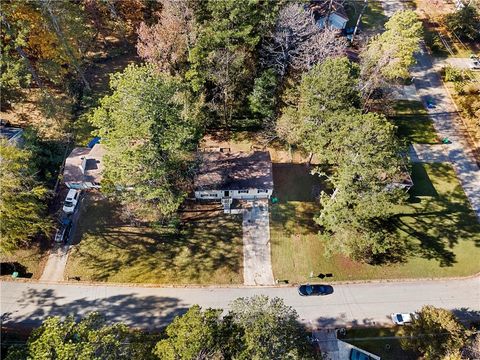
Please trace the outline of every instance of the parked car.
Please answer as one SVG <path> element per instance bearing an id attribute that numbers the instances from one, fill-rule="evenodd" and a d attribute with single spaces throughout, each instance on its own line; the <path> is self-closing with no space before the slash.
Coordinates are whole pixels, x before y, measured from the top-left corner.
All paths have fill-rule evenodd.
<path id="1" fill-rule="evenodd" d="M 333 293 L 333 287 L 329 285 L 312 284 L 303 284 L 305 285 L 301 285 L 298 289 L 298 292 L 300 296 L 319 296 L 328 295 Z"/>
<path id="2" fill-rule="evenodd" d="M 418 316 L 414 313 L 392 313 L 391 316 L 391 318 L 394 324 L 399 325 L 403 325 L 409 323 L 410 323 Z"/>
<path id="3" fill-rule="evenodd" d="M 74 212 L 78 202 L 81 190 L 70 189 L 66 197 L 64 202 L 63 211 L 68 214 Z"/>
<path id="4" fill-rule="evenodd" d="M 60 227 L 57 229 L 54 240 L 57 243 L 64 243 L 67 241 L 71 231 L 72 225 L 71 219 L 67 218 L 65 218 L 61 220 L 61 222 Z"/>
<path id="5" fill-rule="evenodd" d="M 470 64 L 470 69 L 475 70 L 480 70 L 480 60 L 472 60 Z"/>
<path id="6" fill-rule="evenodd" d="M 349 360 L 374 360 L 372 357 L 357 349 L 351 349 Z"/>

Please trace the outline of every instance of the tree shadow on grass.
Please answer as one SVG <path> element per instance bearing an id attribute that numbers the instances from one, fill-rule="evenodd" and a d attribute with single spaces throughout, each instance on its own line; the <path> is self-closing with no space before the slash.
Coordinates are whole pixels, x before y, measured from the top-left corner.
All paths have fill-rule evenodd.
<path id="1" fill-rule="evenodd" d="M 108 209 L 109 203 L 104 201 L 95 203 L 96 206 L 108 208 L 96 213 L 86 214 L 82 219 L 81 243 L 72 251 L 69 261 L 74 261 L 75 265 L 68 275 L 78 276 L 83 280 L 130 282 L 169 283 L 241 283 L 242 245 L 242 234 L 241 217 L 221 214 L 213 217 L 211 213 L 198 214 L 202 215 L 181 223 L 178 228 L 170 226 L 134 226 L 116 222 L 112 215 L 117 209 Z"/>
<path id="2" fill-rule="evenodd" d="M 33 309 L 29 311 L 25 311 L 11 313 L 2 320 L 6 325 L 30 328 L 39 326 L 47 316 L 58 316 L 62 317 L 72 315 L 78 320 L 89 312 L 98 311 L 106 317 L 108 321 L 125 323 L 133 327 L 148 329 L 158 329 L 167 325 L 176 316 L 184 314 L 188 309 L 178 298 L 165 296 L 142 296 L 133 292 L 129 293 L 110 296 L 91 298 L 86 296 L 73 301 L 65 301 L 65 297 L 59 296 L 54 289 L 39 289 L 29 288 L 23 292 L 18 304 L 20 308 Z M 92 291 L 93 288 L 86 288 L 86 292 Z"/>
<path id="3" fill-rule="evenodd" d="M 392 226 L 407 234 L 410 239 L 415 240 L 409 245 L 413 256 L 437 260 L 442 267 L 453 266 L 456 262 L 454 247 L 461 241 L 472 241 L 476 246 L 480 246 L 479 226 L 476 217 L 471 208 L 460 185 L 454 186 L 449 182 L 447 188 L 439 192 L 435 188 L 423 164 L 414 164 L 413 170 L 414 180 L 410 201 L 411 212 L 400 213 L 393 217 Z M 452 178 L 451 168 L 440 164 L 431 165 L 436 177 L 443 179 Z"/>

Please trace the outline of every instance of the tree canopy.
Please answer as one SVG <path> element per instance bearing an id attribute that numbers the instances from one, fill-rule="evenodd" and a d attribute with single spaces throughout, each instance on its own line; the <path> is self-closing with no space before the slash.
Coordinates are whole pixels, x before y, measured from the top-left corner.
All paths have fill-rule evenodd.
<path id="1" fill-rule="evenodd" d="M 45 360 L 56 359 L 60 360 L 81 359 L 102 359 L 106 360 L 127 359 L 155 359 L 151 352 L 155 342 L 155 338 L 148 338 L 140 332 L 129 329 L 125 324 L 117 323 L 111 325 L 107 324 L 104 317 L 97 313 L 91 313 L 77 323 L 72 316 L 62 320 L 58 317 L 48 317 L 41 326 L 33 331 L 28 340 L 25 347 L 13 348 L 7 356 L 6 360 L 32 359 Z"/>
<path id="2" fill-rule="evenodd" d="M 466 41 L 475 41 L 480 39 L 480 14 L 478 9 L 473 4 L 467 3 L 460 8 L 453 12 L 444 16 L 444 21 L 450 31 L 454 32 L 458 36 L 462 39 Z"/>
<path id="3" fill-rule="evenodd" d="M 8 144 L 3 138 L 0 142 L 0 236 L 1 240 L 0 245 L 0 252 L 10 252 L 19 247 L 27 245 L 29 241 L 37 235 L 42 233 L 46 235 L 51 227 L 49 219 L 45 216 L 46 210 L 46 205 L 47 189 L 38 182 L 35 176 L 36 169 L 30 152 Z"/>
<path id="4" fill-rule="evenodd" d="M 402 341 L 402 347 L 405 349 L 419 350 L 425 359 L 456 359 L 455 354 L 464 346 L 469 335 L 467 330 L 450 311 L 429 305 L 423 307 L 418 313 L 418 318 L 403 328 L 402 335 L 409 337 Z"/>
<path id="5" fill-rule="evenodd" d="M 193 159 L 192 155 L 200 127 L 191 107 L 187 106 L 188 100 L 188 93 L 178 79 L 165 74 L 155 72 L 151 66 L 142 66 L 130 65 L 122 72 L 112 76 L 110 84 L 113 93 L 103 98 L 100 105 L 91 116 L 91 122 L 98 128 L 97 133 L 102 139 L 102 143 L 106 149 L 103 186 L 106 192 L 115 193 L 123 200 L 133 205 L 141 212 L 154 210 L 164 216 L 172 214 L 182 202 L 186 193 L 187 177 Z"/>

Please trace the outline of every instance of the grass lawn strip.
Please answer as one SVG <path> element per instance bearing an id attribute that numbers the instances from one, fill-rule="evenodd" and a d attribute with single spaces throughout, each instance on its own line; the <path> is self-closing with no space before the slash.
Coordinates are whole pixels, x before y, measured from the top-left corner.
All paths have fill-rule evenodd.
<path id="1" fill-rule="evenodd" d="M 434 128 L 432 120 L 428 116 L 427 111 L 420 101 L 398 100 L 394 106 L 394 114 L 391 118 L 393 122 L 398 128 L 398 134 L 401 139 L 405 139 L 409 143 L 432 144 L 437 144 L 438 140 L 436 132 Z"/>
<path id="2" fill-rule="evenodd" d="M 393 222 L 398 236 L 407 241 L 411 249 L 407 262 L 384 266 L 374 266 L 355 262 L 341 255 L 325 257 L 323 243 L 318 233 L 319 229 L 312 220 L 312 216 L 318 212 L 318 204 L 314 202 L 290 202 L 276 204 L 271 207 L 271 235 L 272 265 L 275 278 L 288 280 L 292 283 L 302 283 L 313 280 L 308 278 L 310 273 L 334 273 L 332 280 L 361 280 L 440 277 L 468 276 L 480 271 L 478 260 L 480 253 L 480 227 L 451 166 L 447 164 L 413 164 L 413 180 L 415 185 L 411 190 L 411 197 L 408 203 L 398 207 L 396 216 Z"/>
<path id="3" fill-rule="evenodd" d="M 67 266 L 66 275 L 71 277 L 78 276 L 83 281 L 100 281 L 163 284 L 238 284 L 243 282 L 242 269 L 243 256 L 241 216 L 228 215 L 218 212 L 205 212 L 182 222 L 178 230 L 167 227 L 132 226 L 121 221 L 118 213 L 120 209 L 114 204 L 96 195 L 89 194 L 84 211 L 81 215 L 77 234 L 79 243 L 71 253 Z"/>

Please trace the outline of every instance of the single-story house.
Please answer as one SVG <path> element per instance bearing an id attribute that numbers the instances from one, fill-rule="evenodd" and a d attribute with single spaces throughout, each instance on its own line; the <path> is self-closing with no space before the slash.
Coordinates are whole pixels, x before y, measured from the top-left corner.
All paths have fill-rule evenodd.
<path id="1" fill-rule="evenodd" d="M 316 24 L 319 28 L 323 29 L 326 24 L 328 18 L 328 26 L 329 26 L 335 29 L 341 30 L 345 29 L 349 19 L 344 7 L 340 2 L 333 0 L 330 5 L 330 1 L 320 0 L 312 0 L 310 4 L 310 10 L 314 18 Z"/>
<path id="2" fill-rule="evenodd" d="M 220 200 L 226 208 L 231 204 L 233 199 L 240 200 L 245 200 L 266 199 L 270 198 L 273 192 L 273 181 L 271 157 L 268 151 L 235 152 L 225 151 L 204 151 L 199 153 L 200 163 L 199 168 L 194 180 L 195 192 L 195 198 L 201 200 Z"/>
<path id="3" fill-rule="evenodd" d="M 4 139 L 6 139 L 7 143 L 11 145 L 20 146 L 23 144 L 23 129 L 14 127 L 7 126 L 3 124 L 0 124 L 0 137 Z"/>
<path id="4" fill-rule="evenodd" d="M 100 183 L 102 178 L 103 166 L 103 157 L 105 153 L 105 148 L 99 143 L 95 143 L 92 148 L 86 147 L 75 147 L 67 158 L 65 162 L 63 177 L 63 181 L 68 188 L 75 189 L 81 189 L 100 188 Z"/>

